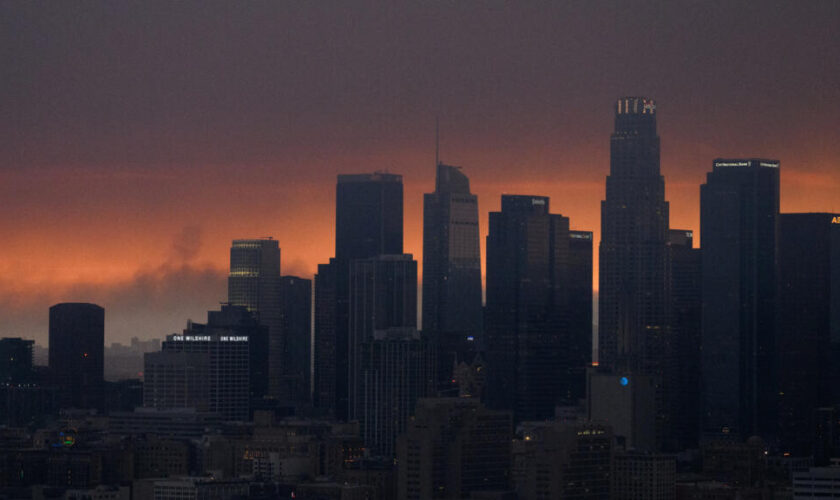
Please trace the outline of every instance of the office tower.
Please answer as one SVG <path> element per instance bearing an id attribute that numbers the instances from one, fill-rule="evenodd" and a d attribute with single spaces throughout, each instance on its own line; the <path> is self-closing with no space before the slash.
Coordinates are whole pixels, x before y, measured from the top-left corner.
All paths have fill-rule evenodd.
<path id="1" fill-rule="evenodd" d="M 538 423 L 530 423 L 522 428 L 522 434 L 513 443 L 513 477 L 518 498 L 529 499 L 544 498 L 549 499 L 564 498 L 610 500 L 612 459 L 613 455 L 613 435 L 609 426 L 591 422 L 579 424 L 547 421 Z"/>
<path id="2" fill-rule="evenodd" d="M 0 341 L 0 384 L 16 384 L 25 383 L 31 381 L 33 377 L 33 349 L 34 341 L 17 338 L 2 338 Z"/>
<path id="3" fill-rule="evenodd" d="M 568 272 L 569 294 L 569 342 L 567 367 L 569 380 L 566 399 L 570 404 L 586 397 L 586 369 L 592 363 L 593 308 L 593 233 L 589 231 L 580 231 L 570 230 L 569 235 L 569 263 Z"/>
<path id="4" fill-rule="evenodd" d="M 775 160 L 751 159 L 716 159 L 705 184 L 701 185 L 702 283 L 702 365 L 704 396 L 704 434 L 711 436 L 725 434 L 743 439 L 755 435 L 771 435 L 775 429 L 777 392 L 775 369 L 774 328 L 776 309 L 776 231 L 779 208 L 779 162 Z"/>
<path id="5" fill-rule="evenodd" d="M 675 383 L 669 399 L 672 410 L 674 428 L 673 441 L 670 447 L 677 450 L 697 447 L 700 425 L 701 403 L 700 387 L 701 379 L 700 354 L 701 314 L 701 250 L 693 247 L 693 231 L 688 230 L 672 229 L 669 233 L 669 256 L 670 260 L 669 287 L 669 321 L 672 333 L 674 354 L 669 369 Z"/>
<path id="6" fill-rule="evenodd" d="M 840 402 L 832 398 L 834 392 L 832 372 L 840 358 L 833 357 L 831 332 L 832 326 L 832 304 L 839 304 L 835 294 L 840 293 L 840 283 L 832 284 L 832 276 L 840 266 L 840 223 L 831 223 L 840 220 L 840 215 L 825 213 L 798 213 L 794 214 L 780 214 L 778 222 L 778 255 L 777 348 L 778 358 L 780 435 L 782 450 L 797 456 L 811 455 L 813 451 L 812 440 L 814 433 L 813 416 L 816 409 Z"/>
<path id="7" fill-rule="evenodd" d="M 423 333 L 439 347 L 439 381 L 443 387 L 451 384 L 453 366 L 460 361 L 471 362 L 476 350 L 475 346 L 481 335 L 483 318 L 477 196 L 470 193 L 469 180 L 458 167 L 437 163 L 435 192 L 424 195 L 422 321 Z"/>
<path id="8" fill-rule="evenodd" d="M 250 358 L 254 356 L 249 345 L 251 338 L 266 330 L 260 329 L 241 329 L 231 325 L 231 319 L 246 311 L 239 309 L 223 308 L 220 312 L 209 312 L 207 325 L 189 322 L 182 335 L 169 335 L 163 343 L 161 352 L 145 354 L 144 406 L 160 409 L 185 408 L 190 407 L 214 413 L 226 420 L 246 421 L 249 415 L 250 373 Z M 263 340 L 263 348 L 269 344 Z"/>
<path id="9" fill-rule="evenodd" d="M 247 307 L 263 325 L 268 326 L 269 344 L 269 369 L 268 394 L 276 398 L 288 399 L 289 395 L 283 392 L 283 355 L 285 347 L 282 325 L 280 270 L 280 249 L 276 240 L 269 239 L 242 239 L 233 241 L 230 253 L 230 272 L 228 280 L 228 301 L 231 305 Z"/>
<path id="10" fill-rule="evenodd" d="M 549 213 L 549 198 L 537 196 L 502 195 L 502 212 L 491 212 L 487 240 L 487 307 L 488 405 L 495 409 L 513 409 L 516 421 L 548 418 L 554 415 L 554 407 L 566 397 L 567 374 L 566 369 L 569 338 L 568 310 L 569 220 L 561 215 Z"/>
<path id="11" fill-rule="evenodd" d="M 282 329 L 285 341 L 283 361 L 284 381 L 286 388 L 284 392 L 290 396 L 290 401 L 297 404 L 309 404 L 311 400 L 311 384 L 310 368 L 312 309 L 312 281 L 294 276 L 283 276 L 281 280 L 282 312 Z"/>
<path id="12" fill-rule="evenodd" d="M 602 231 L 600 247 L 599 330 L 599 364 L 606 368 L 657 374 L 660 368 L 660 345 L 665 323 L 665 301 L 666 241 L 669 222 L 669 206 L 664 197 L 664 179 L 660 174 L 660 142 L 656 129 L 656 106 L 654 100 L 638 97 L 628 97 L 617 100 L 615 111 L 615 129 L 610 142 L 610 173 L 606 182 L 606 197 L 602 204 Z"/>
<path id="13" fill-rule="evenodd" d="M 677 499 L 676 488 L 676 455 L 636 452 L 617 453 L 614 457 L 612 499 L 619 500 L 634 500 L 638 499 L 659 500 L 673 500 Z"/>
<path id="14" fill-rule="evenodd" d="M 380 255 L 374 258 L 351 260 L 349 276 L 348 369 L 349 419 L 359 420 L 366 447 L 375 455 L 389 457 L 393 456 L 395 439 L 404 429 L 405 423 L 412 412 L 417 398 L 429 396 L 434 384 L 432 348 L 416 332 L 417 312 L 417 264 L 410 255 Z"/>
<path id="15" fill-rule="evenodd" d="M 269 330 L 267 326 L 260 323 L 246 307 L 223 304 L 219 311 L 208 311 L 208 321 L 203 327 L 204 335 L 212 335 L 217 334 L 223 338 L 234 339 L 239 339 L 240 342 L 247 337 L 249 357 L 249 391 L 251 400 L 258 400 L 268 396 L 270 371 L 269 346 Z M 191 323 L 194 329 L 202 327 L 196 323 Z"/>
<path id="16" fill-rule="evenodd" d="M 570 336 L 569 319 L 569 218 L 549 213 L 549 199 L 542 196 L 502 195 L 502 212 L 490 212 L 490 231 L 487 237 L 487 331 L 488 403 L 493 409 L 513 409 L 515 420 L 534 420 L 552 417 L 556 404 L 568 402 Z"/>
<path id="17" fill-rule="evenodd" d="M 398 499 L 403 500 L 470 498 L 471 492 L 486 491 L 503 491 L 509 489 L 512 425 L 510 412 L 488 410 L 477 400 L 469 398 L 430 398 L 418 400 L 414 417 L 409 423 L 405 433 L 399 438 L 397 446 L 398 486 Z"/>
<path id="18" fill-rule="evenodd" d="M 336 330 L 336 272 L 337 266 L 335 259 L 331 259 L 329 264 L 319 264 L 317 273 L 314 278 L 315 289 L 314 296 L 314 336 L 313 347 L 314 351 L 313 362 L 313 405 L 321 414 L 335 416 L 336 402 L 339 380 L 336 365 L 336 351 L 337 347 Z M 346 374 L 341 380 L 346 381 Z"/>
<path id="19" fill-rule="evenodd" d="M 349 284 L 348 377 L 349 387 L 350 419 L 359 418 L 362 400 L 357 391 L 361 390 L 361 358 L 364 345 L 373 340 L 375 332 L 398 328 L 415 330 L 417 321 L 417 264 L 410 254 L 401 255 L 382 255 L 367 259 L 352 260 L 350 267 Z"/>
<path id="20" fill-rule="evenodd" d="M 336 239 L 335 258 L 328 264 L 320 266 L 316 279 L 315 302 L 316 306 L 315 319 L 315 357 L 316 371 L 328 366 L 328 373 L 316 373 L 317 406 L 321 410 L 345 421 L 348 415 L 348 332 L 349 282 L 350 262 L 355 259 L 364 259 L 382 255 L 400 255 L 403 250 L 403 188 L 401 175 L 377 172 L 372 174 L 339 175 L 337 185 L 336 212 Z M 330 386 L 335 392 L 333 396 L 328 396 L 324 393 Z M 326 380 L 332 374 L 335 380 Z"/>
<path id="21" fill-rule="evenodd" d="M 587 381 L 587 418 L 592 421 L 609 423 L 618 441 L 628 449 L 651 451 L 656 448 L 656 402 L 657 388 L 654 377 L 645 375 L 636 375 L 630 372 L 622 372 L 616 373 L 609 370 L 592 367 L 589 371 Z"/>
<path id="22" fill-rule="evenodd" d="M 428 343 L 414 328 L 394 328 L 374 331 L 373 337 L 359 346 L 359 364 L 356 377 L 358 389 L 351 400 L 351 418 L 359 421 L 361 433 L 366 449 L 371 456 L 389 460 L 394 457 L 397 438 L 404 433 L 407 425 L 414 412 L 418 399 L 432 396 L 435 386 L 434 353 Z"/>
<path id="23" fill-rule="evenodd" d="M 52 306 L 49 311 L 49 365 L 55 384 L 58 388 L 62 407 L 89 408 L 101 408 L 103 403 L 104 375 L 104 309 L 98 305 L 85 303 L 60 303 Z"/>

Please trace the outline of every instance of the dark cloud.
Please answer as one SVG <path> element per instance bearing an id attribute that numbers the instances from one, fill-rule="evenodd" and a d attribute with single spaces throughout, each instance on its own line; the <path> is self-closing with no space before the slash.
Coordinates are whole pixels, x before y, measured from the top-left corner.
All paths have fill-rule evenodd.
<path id="1" fill-rule="evenodd" d="M 61 302 L 94 302 L 106 309 L 106 344 L 117 341 L 125 342 L 134 336 L 145 338 L 159 337 L 182 330 L 188 319 L 204 321 L 208 310 L 218 308 L 219 302 L 226 299 L 226 274 L 211 266 L 197 265 L 165 265 L 139 273 L 131 279 L 120 283 L 103 285 L 82 283 L 60 289 L 35 292 L 0 293 L 0 304 L 4 304 L 0 314 L 4 320 L 0 327 L 0 337 L 11 336 L 21 336 L 34 339 L 40 344 L 46 344 L 48 335 L 48 310 L 51 305 Z M 6 283 L 0 283 L 0 290 L 12 289 Z"/>

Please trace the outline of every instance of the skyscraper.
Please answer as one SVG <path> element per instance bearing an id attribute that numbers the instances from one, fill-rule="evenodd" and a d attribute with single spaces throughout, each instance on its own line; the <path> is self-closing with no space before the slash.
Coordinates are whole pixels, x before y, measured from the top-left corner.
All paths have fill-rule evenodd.
<path id="1" fill-rule="evenodd" d="M 242 239 L 233 241 L 230 253 L 230 272 L 228 280 L 228 301 L 230 305 L 244 306 L 253 313 L 260 323 L 268 327 L 269 378 L 268 393 L 274 397 L 287 399 L 290 395 L 284 394 L 283 373 L 283 362 L 285 343 L 282 328 L 282 313 L 280 271 L 280 249 L 276 240 L 269 239 Z"/>
<path id="2" fill-rule="evenodd" d="M 283 357 L 283 379 L 286 386 L 284 393 L 288 394 L 291 402 L 298 404 L 307 404 L 311 401 L 310 375 L 312 292 L 312 281 L 294 276 L 283 276 L 281 280 L 282 312 L 282 323 L 285 342 Z"/>
<path id="3" fill-rule="evenodd" d="M 440 375 L 440 382 L 452 379 L 452 366 L 457 361 L 471 362 L 468 353 L 477 351 L 474 347 L 482 330 L 482 296 L 477 196 L 470 193 L 469 180 L 458 167 L 437 163 L 436 192 L 424 194 L 422 327 L 425 334 L 438 346 Z"/>
<path id="4" fill-rule="evenodd" d="M 660 172 L 660 142 L 656 128 L 656 105 L 654 100 L 640 97 L 626 97 L 618 100 L 615 109 L 615 129 L 610 141 L 610 173 L 606 182 L 606 197 L 602 204 L 602 231 L 600 247 L 599 328 L 599 364 L 606 368 L 654 374 L 660 371 L 663 335 L 666 323 L 665 286 L 667 233 L 669 225 L 669 206 L 665 199 L 664 179 Z"/>
<path id="5" fill-rule="evenodd" d="M 586 397 L 586 368 L 591 365 L 592 359 L 593 311 L 593 232 L 570 230 L 569 235 L 569 263 L 567 280 L 569 284 L 569 336 L 567 369 L 569 380 L 566 399 L 571 403 Z"/>
<path id="6" fill-rule="evenodd" d="M 701 400 L 700 392 L 701 382 L 700 354 L 701 316 L 701 250 L 693 247 L 694 232 L 689 230 L 671 229 L 669 233 L 669 254 L 670 262 L 669 283 L 669 320 L 673 341 L 670 347 L 673 349 L 672 364 L 668 366 L 674 382 L 668 395 L 673 417 L 673 439 L 669 447 L 679 450 L 697 447 L 700 426 Z"/>
<path id="7" fill-rule="evenodd" d="M 775 160 L 755 159 L 716 159 L 705 184 L 701 185 L 702 283 L 702 363 L 704 398 L 704 432 L 711 436 L 726 434 L 744 439 L 755 434 L 766 436 L 774 434 L 777 395 L 775 365 L 775 339 L 777 222 L 779 210 L 779 162 Z"/>
<path id="8" fill-rule="evenodd" d="M 832 275 L 840 265 L 840 214 L 818 213 L 797 213 L 793 214 L 780 214 L 778 224 L 778 261 L 777 342 L 780 409 L 780 438 L 782 450 L 798 456 L 807 456 L 813 452 L 812 437 L 815 433 L 814 420 L 815 410 L 840 402 L 834 398 L 836 380 L 832 377 L 833 365 L 840 363 L 832 349 L 832 302 L 840 303 L 834 295 L 840 293 L 839 282 L 832 287 Z"/>
<path id="9" fill-rule="evenodd" d="M 86 303 L 61 303 L 51 307 L 49 313 L 49 366 L 59 391 L 62 407 L 101 408 L 103 404 L 104 376 L 104 309 L 98 305 Z"/>
<path id="10" fill-rule="evenodd" d="M 517 421 L 553 417 L 555 405 L 563 401 L 567 393 L 564 389 L 566 361 L 569 341 L 568 306 L 569 220 L 561 215 L 549 213 L 549 198 L 538 196 L 502 195 L 502 212 L 491 212 L 487 240 L 487 322 L 488 404 L 495 409 L 513 409 Z"/>
<path id="11" fill-rule="evenodd" d="M 335 258 L 328 264 L 320 265 L 316 276 L 315 305 L 315 356 L 316 374 L 316 404 L 321 411 L 332 414 L 341 420 L 348 417 L 348 394 L 349 356 L 348 333 L 349 282 L 350 262 L 355 259 L 364 259 L 381 255 L 398 255 L 403 253 L 403 188 L 401 175 L 378 172 L 371 174 L 338 175 L 336 209 L 336 239 Z M 327 394 L 329 390 L 334 390 L 334 397 Z"/>

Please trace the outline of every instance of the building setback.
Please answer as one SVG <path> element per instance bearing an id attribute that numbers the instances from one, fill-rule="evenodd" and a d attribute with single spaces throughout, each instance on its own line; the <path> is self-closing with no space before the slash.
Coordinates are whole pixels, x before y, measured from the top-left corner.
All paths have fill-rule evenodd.
<path id="1" fill-rule="evenodd" d="M 779 161 L 764 159 L 716 159 L 705 183 L 701 187 L 701 232 L 703 239 L 702 262 L 702 364 L 704 395 L 704 433 L 710 437 L 726 434 L 744 439 L 753 435 L 769 436 L 775 434 L 777 394 L 775 341 L 777 224 L 779 211 Z"/>

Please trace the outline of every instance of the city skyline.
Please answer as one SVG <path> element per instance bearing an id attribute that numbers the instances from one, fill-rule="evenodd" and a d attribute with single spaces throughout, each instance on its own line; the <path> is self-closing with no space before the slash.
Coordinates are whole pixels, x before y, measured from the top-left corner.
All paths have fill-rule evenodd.
<path id="1" fill-rule="evenodd" d="M 46 341 L 47 307 L 62 301 L 91 301 L 106 307 L 106 342 L 162 336 L 180 329 L 186 317 L 197 319 L 223 297 L 227 249 L 234 238 L 273 236 L 284 250 L 284 272 L 308 278 L 333 253 L 334 201 L 331 186 L 336 175 L 384 170 L 403 175 L 405 182 L 405 250 L 422 263 L 422 194 L 434 190 L 433 117 L 441 118 L 441 161 L 463 167 L 479 200 L 480 240 L 487 235 L 488 212 L 499 210 L 501 193 L 548 196 L 556 210 L 573 220 L 572 229 L 593 230 L 595 246 L 600 242 L 599 208 L 609 164 L 610 103 L 622 95 L 647 95 L 657 100 L 667 201 L 671 204 L 671 226 L 693 230 L 699 241 L 699 189 L 712 158 L 763 156 L 781 160 L 781 212 L 836 211 L 839 116 L 833 112 L 838 101 L 836 3 L 703 6 L 677 3 L 614 8 L 549 6 L 534 8 L 409 7 L 384 11 L 306 10 L 234 11 L 220 7 L 192 20 L 189 9 L 157 13 L 116 6 L 80 13 L 55 5 L 44 16 L 24 5 L 8 7 L 2 44 L 24 55 L 10 59 L 10 77 L 2 84 L 11 119 L 3 120 L 0 147 L 0 192 L 9 207 L 0 228 L 9 238 L 0 253 L 0 313 L 9 320 L 0 334 Z M 318 38 L 348 15 L 361 26 L 384 28 Z M 116 38 L 104 26 L 119 26 L 136 37 Z M 294 30 L 295 21 L 308 21 L 311 31 Z M 69 28 L 66 19 L 78 20 L 82 34 Z M 228 51 L 207 51 L 231 39 Z M 174 297 L 183 301 L 175 311 L 166 309 Z M 148 27 L 160 42 L 150 45 Z M 336 82 L 308 87 L 313 80 Z"/>

